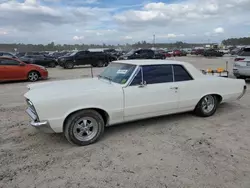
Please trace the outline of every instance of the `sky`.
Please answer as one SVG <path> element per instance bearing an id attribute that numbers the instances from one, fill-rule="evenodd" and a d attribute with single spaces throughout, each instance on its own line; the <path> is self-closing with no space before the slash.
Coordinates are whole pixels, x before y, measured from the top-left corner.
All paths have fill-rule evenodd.
<path id="1" fill-rule="evenodd" d="M 165 42 L 175 42 L 177 41 L 201 43 L 220 42 L 224 39 L 235 37 L 246 37 L 250 36 L 250 0 L 163 0 L 159 1 L 153 0 L 0 0 L 0 43 L 5 43 L 46 44 L 52 42 L 59 44 L 79 44 L 83 43 L 88 44 L 120 44 L 133 43 L 139 41 L 152 42 L 154 34 L 158 43 Z"/>

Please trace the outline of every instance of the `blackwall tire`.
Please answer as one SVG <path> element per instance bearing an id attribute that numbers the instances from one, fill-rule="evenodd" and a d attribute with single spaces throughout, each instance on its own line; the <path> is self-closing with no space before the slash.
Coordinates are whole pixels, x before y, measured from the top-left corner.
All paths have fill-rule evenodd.
<path id="1" fill-rule="evenodd" d="M 211 116 L 216 112 L 218 105 L 218 98 L 216 96 L 212 95 L 207 95 L 203 97 L 199 102 L 196 107 L 194 111 L 197 116 L 203 117 L 207 117 Z"/>
<path id="2" fill-rule="evenodd" d="M 75 144 L 81 146 L 83 146 L 91 144 L 95 142 L 103 135 L 104 131 L 104 121 L 101 115 L 97 112 L 93 110 L 83 110 L 70 115 L 70 116 L 65 123 L 64 128 L 64 134 L 67 139 L 70 143 Z"/>
<path id="3" fill-rule="evenodd" d="M 52 61 L 53 62 L 51 62 L 47 65 L 51 68 L 55 68 L 56 67 L 56 63 Z"/>
<path id="4" fill-rule="evenodd" d="M 74 67 L 74 63 L 72 62 L 66 62 L 64 67 L 67 69 L 73 69 Z"/>

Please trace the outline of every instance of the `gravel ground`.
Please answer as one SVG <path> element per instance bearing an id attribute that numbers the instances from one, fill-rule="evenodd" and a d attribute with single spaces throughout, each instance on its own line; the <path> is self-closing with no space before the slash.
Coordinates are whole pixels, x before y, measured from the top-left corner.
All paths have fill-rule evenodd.
<path id="1" fill-rule="evenodd" d="M 87 147 L 71 146 L 61 134 L 44 134 L 29 126 L 29 119 L 25 112 L 25 104 L 23 95 L 26 91 L 27 82 L 0 84 L 0 187 L 9 188 L 15 187 L 28 188 L 66 187 L 70 188 L 79 187 L 99 188 L 106 187 L 128 187 L 149 188 L 153 187 L 166 188 L 229 188 L 250 187 L 250 129 L 249 125 L 250 119 L 250 92 L 248 91 L 242 100 L 220 106 L 217 112 L 213 117 L 205 118 L 200 118 L 188 113 L 157 118 L 130 123 L 107 128 L 104 135 L 100 141 Z M 200 68 L 215 68 L 225 66 L 225 62 L 229 61 L 229 67 L 231 71 L 232 61 L 230 57 L 211 59 L 207 59 L 199 57 L 182 57 L 177 59 L 189 62 Z M 49 69 L 50 80 L 57 80 L 84 77 L 90 76 L 90 69 L 86 67 L 78 68 L 71 70 L 65 70 L 59 68 Z M 94 74 L 96 75 L 103 69 L 95 67 Z"/>

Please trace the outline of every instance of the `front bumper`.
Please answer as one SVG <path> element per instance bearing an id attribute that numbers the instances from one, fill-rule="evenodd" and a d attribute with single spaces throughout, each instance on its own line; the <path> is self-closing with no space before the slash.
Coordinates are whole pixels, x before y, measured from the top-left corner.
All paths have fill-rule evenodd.
<path id="1" fill-rule="evenodd" d="M 41 78 L 44 79 L 48 79 L 48 71 L 43 71 L 45 72 L 41 72 Z"/>
<path id="2" fill-rule="evenodd" d="M 32 126 L 45 133 L 54 133 L 53 129 L 51 128 L 49 123 L 48 121 L 44 121 L 38 122 L 33 121 L 30 123 L 31 125 Z"/>
<path id="3" fill-rule="evenodd" d="M 30 107 L 28 107 L 26 111 L 26 112 L 32 120 L 30 124 L 32 124 L 30 125 L 38 129 L 43 132 L 48 133 L 54 133 L 53 129 L 50 126 L 49 121 L 40 121 L 37 114 L 36 114 L 35 110 Z"/>

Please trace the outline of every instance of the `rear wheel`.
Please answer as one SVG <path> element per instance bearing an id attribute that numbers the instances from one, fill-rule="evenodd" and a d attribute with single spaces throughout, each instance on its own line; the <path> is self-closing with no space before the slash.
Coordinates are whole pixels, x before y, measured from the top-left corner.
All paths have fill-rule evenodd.
<path id="1" fill-rule="evenodd" d="M 53 61 L 49 63 L 48 66 L 52 68 L 55 68 L 56 67 L 56 63 Z"/>
<path id="2" fill-rule="evenodd" d="M 106 64 L 102 61 L 98 61 L 97 65 L 98 67 L 102 67 Z"/>
<path id="3" fill-rule="evenodd" d="M 237 79 L 246 79 L 246 77 L 242 76 L 236 76 Z"/>
<path id="4" fill-rule="evenodd" d="M 78 146 L 83 146 L 91 144 L 95 142 L 100 138 L 104 131 L 104 121 L 101 115 L 97 112 L 93 110 L 85 110 L 74 113 L 67 120 L 65 124 L 64 131 L 65 136 L 70 143 L 80 145 Z"/>
<path id="5" fill-rule="evenodd" d="M 64 66 L 64 68 L 69 69 L 73 69 L 74 67 L 74 63 L 72 62 L 66 62 Z"/>
<path id="6" fill-rule="evenodd" d="M 203 117 L 207 117 L 211 116 L 216 112 L 218 104 L 218 100 L 216 96 L 212 95 L 208 95 L 204 97 L 199 101 L 199 102 L 196 107 L 194 112 L 195 112 L 196 115 Z"/>
<path id="7" fill-rule="evenodd" d="M 39 73 L 36 71 L 32 71 L 28 73 L 28 81 L 34 82 L 38 80 L 40 76 L 39 77 Z"/>

